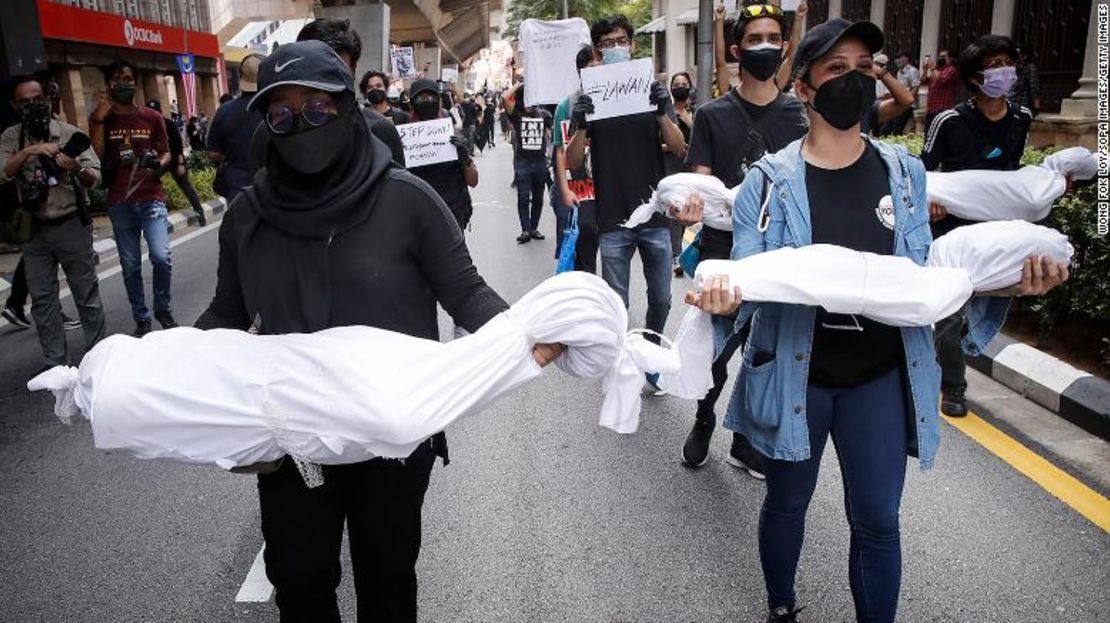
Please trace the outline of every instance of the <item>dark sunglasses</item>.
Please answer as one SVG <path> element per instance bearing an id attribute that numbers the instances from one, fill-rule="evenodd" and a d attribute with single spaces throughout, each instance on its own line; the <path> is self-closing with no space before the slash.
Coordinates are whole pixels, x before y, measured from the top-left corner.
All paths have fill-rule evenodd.
<path id="1" fill-rule="evenodd" d="M 761 17 L 780 17 L 784 15 L 781 7 L 775 5 L 765 4 L 763 5 L 756 5 L 746 6 L 741 9 L 740 19 L 753 19 Z"/>
<path id="2" fill-rule="evenodd" d="M 331 106 L 328 102 L 318 99 L 309 99 L 303 103 L 298 111 L 288 106 L 282 106 L 268 110 L 265 120 L 271 131 L 276 134 L 288 134 L 296 128 L 296 119 L 299 115 L 309 126 L 316 127 L 322 126 L 337 115 L 331 110 Z"/>

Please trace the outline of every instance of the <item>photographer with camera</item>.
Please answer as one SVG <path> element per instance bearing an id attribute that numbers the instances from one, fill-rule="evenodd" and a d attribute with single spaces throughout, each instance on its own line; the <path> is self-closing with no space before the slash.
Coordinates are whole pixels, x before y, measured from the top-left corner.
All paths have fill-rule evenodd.
<path id="1" fill-rule="evenodd" d="M 151 313 L 145 303 L 141 261 L 140 236 L 146 237 L 153 273 L 153 316 L 165 329 L 178 326 L 170 310 L 172 272 L 165 191 L 159 177 L 168 170 L 171 159 L 165 125 L 159 112 L 134 103 L 138 73 L 136 66 L 125 60 L 117 60 L 103 71 L 111 99 L 101 97 L 99 104 L 89 117 L 92 144 L 104 163 L 104 175 L 108 192 L 109 211 L 127 293 L 136 327 L 133 335 L 140 337 L 151 331 Z"/>
<path id="2" fill-rule="evenodd" d="M 29 75 L 13 78 L 12 106 L 19 114 L 20 122 L 0 134 L 0 184 L 13 180 L 19 202 L 15 230 L 22 243 L 22 259 L 36 327 L 47 365 L 69 365 L 57 274 L 60 265 L 65 275 L 80 317 L 88 349 L 105 336 L 105 322 L 99 295 L 85 189 L 95 186 L 100 181 L 100 163 L 87 137 L 76 127 L 54 119 L 41 80 Z"/>

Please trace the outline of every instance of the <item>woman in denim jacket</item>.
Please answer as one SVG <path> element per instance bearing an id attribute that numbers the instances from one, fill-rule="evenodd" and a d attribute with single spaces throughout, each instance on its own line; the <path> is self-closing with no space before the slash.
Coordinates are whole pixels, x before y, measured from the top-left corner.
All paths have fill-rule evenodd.
<path id="1" fill-rule="evenodd" d="M 700 296 L 690 294 L 687 301 L 715 314 L 737 314 L 736 328 L 751 320 L 751 330 L 725 426 L 748 437 L 755 448 L 768 457 L 767 491 L 759 522 L 759 550 L 768 595 L 769 621 L 796 621 L 794 581 L 803 540 L 805 514 L 817 482 L 819 464 L 827 438 L 832 436 L 843 475 L 846 513 L 851 531 L 849 576 L 858 621 L 889 622 L 895 619 L 901 572 L 899 511 L 908 454 L 918 457 L 923 468 L 933 462 L 939 441 L 940 376 L 930 327 L 890 327 L 861 317 L 830 314 L 817 307 L 771 303 L 740 303 L 741 292 L 731 291 L 725 278 L 714 278 Z M 923 164 L 900 147 L 870 140 L 859 133 L 859 121 L 876 97 L 871 56 L 883 46 L 883 34 L 874 24 L 834 19 L 809 31 L 794 62 L 795 90 L 808 109 L 810 130 L 806 137 L 759 161 L 745 179 L 735 202 L 733 260 L 777 248 L 829 243 L 868 252 L 908 257 L 923 266 L 931 241 Z M 969 332 L 970 348 L 984 346 L 1003 321 L 1007 299 L 994 297 L 1043 293 L 1066 278 L 1066 270 L 1030 259 L 1022 283 L 1005 291 L 979 294 L 971 304 L 981 322 Z"/>

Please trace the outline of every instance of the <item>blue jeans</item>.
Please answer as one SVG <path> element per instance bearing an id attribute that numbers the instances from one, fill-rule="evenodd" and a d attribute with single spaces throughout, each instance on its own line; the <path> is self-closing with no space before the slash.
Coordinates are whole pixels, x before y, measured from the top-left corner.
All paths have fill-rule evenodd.
<path id="1" fill-rule="evenodd" d="M 543 158 L 533 159 L 518 158 L 514 163 L 514 168 L 517 196 L 519 218 L 522 232 L 529 232 L 537 230 L 542 211 L 543 195 L 548 178 L 546 162 Z"/>
<path id="2" fill-rule="evenodd" d="M 646 329 L 663 334 L 671 303 L 671 263 L 670 232 L 668 227 L 655 227 L 639 230 L 619 229 L 615 231 L 601 233 L 599 237 L 603 279 L 622 299 L 627 308 L 629 304 L 629 287 L 631 260 L 634 253 L 639 250 L 647 288 L 648 303 L 645 324 Z M 657 375 L 648 375 L 648 381 L 655 385 Z M 658 339 L 653 336 L 647 337 L 658 344 Z"/>
<path id="3" fill-rule="evenodd" d="M 109 212 L 121 265 L 125 287 L 135 322 L 151 319 L 151 311 L 146 307 L 142 275 L 140 237 L 146 238 L 153 275 L 153 307 L 155 312 L 170 311 L 172 270 L 166 205 L 162 202 L 156 200 L 147 202 L 118 204 L 110 207 Z"/>
<path id="4" fill-rule="evenodd" d="M 899 513 L 907 459 L 907 421 L 909 406 L 905 397 L 901 368 L 896 368 L 879 379 L 849 388 L 827 388 L 808 385 L 807 404 L 811 458 L 799 462 L 768 460 L 766 464 L 767 490 L 759 521 L 759 548 L 770 608 L 795 605 L 794 582 L 803 540 L 806 511 L 815 488 L 824 444 L 831 433 L 842 473 L 846 514 L 850 530 L 849 579 L 858 621 L 870 623 L 894 622 L 900 586 L 901 563 Z"/>

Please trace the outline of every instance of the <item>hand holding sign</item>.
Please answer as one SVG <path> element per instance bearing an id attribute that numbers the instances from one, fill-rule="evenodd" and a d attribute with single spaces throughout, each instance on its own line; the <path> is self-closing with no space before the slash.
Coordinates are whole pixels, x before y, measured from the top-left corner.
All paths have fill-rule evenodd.
<path id="1" fill-rule="evenodd" d="M 652 58 L 644 58 L 631 61 L 584 68 L 581 73 L 582 93 L 589 96 L 594 106 L 594 113 L 587 115 L 587 120 L 592 121 L 652 111 L 655 107 L 649 100 L 653 78 Z"/>
<path id="2" fill-rule="evenodd" d="M 454 133 L 450 118 L 444 118 L 427 121 L 403 124 L 397 127 L 404 148 L 406 165 L 411 169 L 422 166 L 458 160 L 458 151 L 450 141 Z"/>

